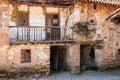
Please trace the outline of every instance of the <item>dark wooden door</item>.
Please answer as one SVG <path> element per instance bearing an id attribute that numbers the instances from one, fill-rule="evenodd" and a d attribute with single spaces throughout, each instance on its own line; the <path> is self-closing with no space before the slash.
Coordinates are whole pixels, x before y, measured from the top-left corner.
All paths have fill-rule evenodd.
<path id="1" fill-rule="evenodd" d="M 46 40 L 59 40 L 60 38 L 60 34 L 59 21 L 59 15 L 57 14 L 47 14 L 46 17 L 46 26 L 49 28 L 46 28 Z"/>
<path id="2" fill-rule="evenodd" d="M 62 46 L 52 46 L 51 48 L 50 61 L 51 71 L 54 71 L 52 72 L 57 71 L 65 71 L 66 69 L 66 47 Z"/>

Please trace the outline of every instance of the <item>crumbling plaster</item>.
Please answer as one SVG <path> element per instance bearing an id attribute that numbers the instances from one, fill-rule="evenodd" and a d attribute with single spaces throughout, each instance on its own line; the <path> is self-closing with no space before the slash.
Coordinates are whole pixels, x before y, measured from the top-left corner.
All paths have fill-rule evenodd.
<path id="1" fill-rule="evenodd" d="M 102 46 L 102 49 L 99 49 L 95 48 L 96 54 L 95 52 L 96 57 L 96 61 L 99 67 L 104 66 L 102 65 L 106 65 L 112 61 L 113 63 L 114 64 L 115 64 L 114 61 L 117 61 L 117 57 L 115 56 L 118 56 L 117 48 L 118 50 L 119 46 L 117 45 L 120 45 L 119 42 L 119 34 L 120 36 L 119 31 L 118 26 L 117 26 L 114 24 L 110 22 L 106 21 L 105 22 L 105 17 L 109 15 L 109 14 L 115 10 L 116 10 L 116 7 L 112 6 L 103 5 L 101 4 L 97 4 L 96 8 L 95 10 L 93 6 L 94 4 L 92 3 L 84 3 L 80 2 L 76 4 L 75 4 L 73 12 L 71 13 L 68 19 L 68 25 L 72 26 L 70 27 L 74 26 L 75 23 L 88 20 L 93 20 L 95 24 L 94 23 L 95 32 L 91 32 L 91 34 L 87 36 L 83 35 L 80 35 L 75 32 L 74 31 L 74 36 L 73 36 L 76 41 L 81 44 L 85 43 L 94 44 L 94 42 L 101 40 L 102 40 L 104 41 L 100 44 L 96 44 Z"/>

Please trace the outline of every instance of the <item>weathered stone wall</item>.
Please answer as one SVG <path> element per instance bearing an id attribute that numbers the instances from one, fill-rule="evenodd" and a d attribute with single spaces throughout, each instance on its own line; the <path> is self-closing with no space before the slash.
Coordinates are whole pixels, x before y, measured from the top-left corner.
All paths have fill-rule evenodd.
<path id="1" fill-rule="evenodd" d="M 45 71 L 49 73 L 50 71 L 50 45 L 51 44 L 47 45 L 43 43 L 44 44 L 29 44 L 27 45 L 25 44 L 11 45 L 8 53 L 8 57 L 11 57 L 8 60 L 8 62 L 9 68 L 11 72 L 13 71 L 20 70 L 20 68 L 24 68 L 26 67 L 33 68 L 32 70 L 36 69 L 40 69 L 38 71 L 46 69 L 49 71 Z M 73 8 L 73 7 L 69 6 L 71 7 L 57 7 L 59 6 L 53 7 L 51 7 L 47 6 L 49 7 L 33 6 L 29 6 L 29 7 L 26 5 L 19 5 L 19 6 L 17 5 L 19 11 L 29 11 L 29 25 L 32 26 L 45 26 L 45 13 L 56 13 L 60 14 L 60 26 L 65 27 L 67 24 L 68 19 L 69 15 Z M 75 48 L 72 46 L 68 46 L 67 57 L 67 61 L 66 59 L 68 67 L 68 68 L 74 72 L 76 71 L 74 70 L 78 70 L 79 71 L 79 59 L 77 59 L 78 61 L 75 61 L 76 58 L 79 58 L 78 51 L 76 55 L 78 55 L 78 56 L 74 58 L 74 56 L 73 58 L 74 53 L 75 52 L 70 50 L 75 50 L 76 52 L 76 48 Z M 31 60 L 32 59 L 31 63 L 24 63 L 26 64 L 20 63 L 20 53 L 21 49 L 31 49 L 31 54 L 32 52 L 31 58 L 32 56 Z M 10 4 L 9 7 L 9 16 L 10 16 L 9 20 L 10 26 L 16 26 L 16 20 L 12 19 L 14 15 L 17 18 L 14 14 L 15 13 L 15 9 L 16 9 L 15 5 Z M 74 65 L 72 66 L 71 67 L 72 61 L 73 61 Z M 42 34 L 44 38 L 44 36 L 46 34 Z M 78 67 L 77 68 L 77 69 L 74 68 Z"/>
<path id="2" fill-rule="evenodd" d="M 78 44 L 71 44 L 73 45 L 69 44 L 71 45 L 67 46 L 67 51 L 66 60 L 67 64 L 65 64 L 69 67 L 67 67 L 68 69 L 69 71 L 70 69 L 71 73 L 78 73 L 80 69 L 80 45 Z"/>
<path id="3" fill-rule="evenodd" d="M 11 72 L 18 72 L 16 73 L 23 72 L 27 72 L 27 71 L 31 73 L 35 73 L 37 72 L 45 74 L 49 74 L 50 72 L 50 50 L 51 46 L 55 46 L 51 44 L 15 44 L 17 45 L 12 45 L 8 48 L 8 52 L 5 53 L 7 53 L 6 58 L 7 58 L 6 61 L 7 67 L 8 65 L 7 69 L 5 69 L 6 71 Z M 79 72 L 79 68 L 80 64 L 79 66 L 80 61 L 79 60 L 80 56 L 79 52 L 80 54 L 80 49 L 79 51 L 80 46 L 76 44 L 77 45 L 70 45 L 72 44 L 66 46 L 67 49 L 66 54 L 66 65 L 68 69 L 66 70 L 70 70 L 72 73 L 76 73 Z M 27 63 L 21 63 L 21 50 L 24 49 L 30 49 L 31 51 L 31 62 Z"/>
<path id="4" fill-rule="evenodd" d="M 59 7 L 53 8 L 55 7 L 50 7 L 46 8 L 46 11 L 50 12 L 54 12 L 56 13 L 60 12 L 60 26 L 64 26 L 73 27 L 75 23 L 79 22 L 80 21 L 92 20 L 96 23 L 94 24 L 95 32 L 92 32 L 90 36 L 89 34 L 87 37 L 84 35 L 80 35 L 75 32 L 74 33 L 74 38 L 78 44 L 79 45 L 70 45 L 68 46 L 67 57 L 67 64 L 71 70 L 75 73 L 75 72 L 79 72 L 80 60 L 80 46 L 79 44 L 90 42 L 95 42 L 96 40 L 100 40 L 104 41 L 99 45 L 103 48 L 102 49 L 96 48 L 96 52 L 95 54 L 96 58 L 95 59 L 99 67 L 100 67 L 109 63 L 114 64 L 119 62 L 118 59 L 119 59 L 118 52 L 119 47 L 120 49 L 119 39 L 120 35 L 119 32 L 119 28 L 113 24 L 104 20 L 107 15 L 108 17 L 109 13 L 110 13 L 116 9 L 116 7 L 112 6 L 108 6 L 100 4 L 97 4 L 97 8 L 95 9 L 93 8 L 94 4 L 92 3 L 88 3 L 90 4 L 80 2 L 78 3 L 76 3 L 74 7 L 70 6 L 71 7 L 63 7 L 57 8 Z M 21 71 L 25 70 L 23 68 L 29 67 L 32 70 L 42 72 L 50 72 L 50 45 L 44 44 L 23 44 L 9 45 L 9 27 L 7 26 L 16 26 L 16 22 L 11 20 L 11 19 L 13 12 L 13 5 L 11 4 L 9 5 L 7 1 L 0 1 L 0 11 L 1 9 L 0 18 L 1 22 L 0 23 L 0 38 L 1 36 L 0 45 L 0 70 L 2 70 L 4 69 L 11 72 L 17 71 Z M 45 15 L 44 8 L 39 6 L 32 6 L 28 7 L 27 5 L 22 5 L 18 6 L 18 9 L 23 11 L 30 10 L 30 16 L 29 14 L 30 21 L 29 19 L 30 25 L 31 26 L 45 26 Z M 20 63 L 20 57 L 21 49 L 31 49 L 31 54 L 32 58 L 31 59 L 31 63 Z M 71 33 L 71 31 L 68 31 L 68 33 Z"/>
<path id="5" fill-rule="evenodd" d="M 9 4 L 7 0 L 1 0 L 0 3 L 0 70 L 6 69 L 7 67 L 7 62 L 6 64 L 7 56 L 8 55 L 6 55 L 8 51 L 9 45 L 9 26 L 8 28 L 9 24 L 8 26 L 9 21 L 8 17 L 9 13 L 9 9 L 8 4 Z"/>
<path id="6" fill-rule="evenodd" d="M 20 44 L 18 45 L 11 45 L 8 51 L 7 56 L 7 63 L 9 67 L 9 69 L 8 67 L 9 72 L 18 72 L 16 71 L 24 72 L 24 68 L 28 68 L 27 69 L 29 73 L 29 71 L 36 72 L 34 71 L 39 72 L 47 73 L 47 75 L 50 71 L 50 45 L 42 44 Z M 23 63 L 21 63 L 21 56 L 20 58 L 21 54 L 21 50 L 23 49 L 30 49 L 31 51 L 31 62 Z"/>
<path id="7" fill-rule="evenodd" d="M 91 45 L 95 43 L 97 47 L 98 44 L 99 45 L 103 48 L 101 49 L 102 48 L 95 47 L 96 50 L 95 51 L 96 53 L 95 54 L 96 58 L 95 59 L 99 67 L 101 67 L 105 65 L 105 66 L 110 63 L 110 64 L 114 65 L 118 64 L 118 57 L 115 56 L 118 56 L 118 52 L 117 50 L 119 47 L 119 34 L 120 36 L 119 32 L 119 28 L 112 23 L 105 21 L 105 18 L 111 13 L 118 8 L 114 6 L 110 6 L 99 4 L 96 5 L 96 9 L 94 9 L 94 4 L 92 3 L 77 2 L 79 3 L 75 4 L 73 12 L 71 13 L 68 19 L 68 21 L 67 26 L 68 24 L 71 28 L 72 27 L 78 22 L 86 21 L 89 20 L 93 20 L 95 24 L 94 25 L 95 31 L 91 32 L 91 34 L 87 36 L 78 34 L 75 31 L 74 34 L 74 38 L 77 42 L 81 44 L 86 43 L 92 44 Z M 99 43 L 98 43 L 95 41 L 103 41 Z"/>

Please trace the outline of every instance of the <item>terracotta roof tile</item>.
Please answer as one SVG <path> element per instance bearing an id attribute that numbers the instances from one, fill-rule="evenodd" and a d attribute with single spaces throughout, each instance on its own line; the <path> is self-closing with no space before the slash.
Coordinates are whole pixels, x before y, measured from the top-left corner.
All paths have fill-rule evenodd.
<path id="1" fill-rule="evenodd" d="M 120 5 L 120 0 L 85 0 L 88 1 L 95 2 L 107 4 L 118 5 Z"/>

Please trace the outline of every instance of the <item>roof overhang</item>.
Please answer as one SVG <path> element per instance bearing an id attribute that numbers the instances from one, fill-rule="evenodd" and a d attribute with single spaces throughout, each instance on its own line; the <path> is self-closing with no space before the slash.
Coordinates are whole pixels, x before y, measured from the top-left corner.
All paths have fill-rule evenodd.
<path id="1" fill-rule="evenodd" d="M 78 0 L 76 1 L 89 2 L 94 3 L 97 4 L 95 3 L 106 5 L 116 6 L 120 6 L 120 0 Z"/>
<path id="2" fill-rule="evenodd" d="M 27 3 L 40 4 L 46 4 L 59 5 L 73 5 L 75 2 L 75 0 L 8 0 L 12 3 L 24 3 L 22 4 Z"/>
<path id="3" fill-rule="evenodd" d="M 104 19 L 107 20 L 114 23 L 118 25 L 119 24 L 120 26 L 120 8 L 118 9 L 112 13 L 107 17 Z"/>

